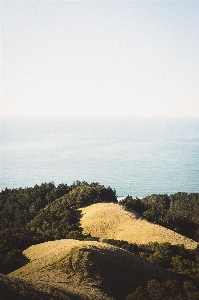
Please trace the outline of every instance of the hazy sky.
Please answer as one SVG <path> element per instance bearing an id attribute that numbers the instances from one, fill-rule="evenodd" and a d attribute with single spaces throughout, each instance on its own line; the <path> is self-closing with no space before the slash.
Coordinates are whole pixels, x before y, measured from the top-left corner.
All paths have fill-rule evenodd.
<path id="1" fill-rule="evenodd" d="M 1 115 L 6 116 L 34 115 L 79 116 L 199 116 L 199 0 L 182 1 L 124 1 L 58 1 L 6 0 L 1 3 Z"/>

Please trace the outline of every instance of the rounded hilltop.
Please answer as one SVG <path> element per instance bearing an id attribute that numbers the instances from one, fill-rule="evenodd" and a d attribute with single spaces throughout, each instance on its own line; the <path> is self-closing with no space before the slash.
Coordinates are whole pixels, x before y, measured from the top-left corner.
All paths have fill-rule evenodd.
<path id="1" fill-rule="evenodd" d="M 82 216 L 80 222 L 83 229 L 83 234 L 89 234 L 92 236 L 100 238 L 100 240 L 107 239 L 124 240 L 129 242 L 129 243 L 146 244 L 150 242 L 157 242 L 159 243 L 168 242 L 174 245 L 182 244 L 188 249 L 195 249 L 197 246 L 197 242 L 190 239 L 164 227 L 154 224 L 142 219 L 138 213 L 134 211 L 125 209 L 118 204 L 114 203 L 97 203 L 80 209 Z"/>
<path id="2" fill-rule="evenodd" d="M 61 293 L 67 292 L 70 295 L 78 295 L 82 299 L 122 299 L 139 285 L 146 284 L 148 280 L 155 279 L 166 280 L 172 278 L 172 275 L 164 269 L 132 253 L 110 245 L 105 243 L 94 241 L 81 241 L 68 239 L 51 241 L 29 247 L 24 253 L 30 261 L 27 265 L 9 274 L 9 278 L 16 278 L 32 284 L 36 288 L 43 292 L 55 289 L 60 292 L 60 299 L 62 299 Z"/>

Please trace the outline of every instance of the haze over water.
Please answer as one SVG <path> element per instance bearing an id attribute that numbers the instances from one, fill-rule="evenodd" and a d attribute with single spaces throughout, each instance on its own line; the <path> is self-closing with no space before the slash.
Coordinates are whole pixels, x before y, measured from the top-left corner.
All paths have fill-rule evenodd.
<path id="1" fill-rule="evenodd" d="M 199 119 L 194 119 L 148 118 L 143 119 L 121 118 L 100 118 L 96 119 L 72 118 L 31 119 L 11 118 L 2 120 L 1 171 L 1 188 L 30 187 L 40 183 L 53 181 L 57 184 L 62 183 L 72 184 L 76 180 L 91 182 L 95 182 L 115 188 L 118 196 L 144 196 L 155 193 L 165 193 L 169 194 L 177 192 L 199 192 Z"/>
<path id="2" fill-rule="evenodd" d="M 75 180 L 94 181 L 116 189 L 118 195 L 144 196 L 152 193 L 199 192 L 199 29 L 199 1 L 125 1 L 121 0 L 89 1 L 78 0 L 36 1 L 29 0 L 15 1 L 6 0 L 1 2 L 1 133 L 1 188 L 13 188 L 29 186 L 51 181 L 70 184 Z"/>

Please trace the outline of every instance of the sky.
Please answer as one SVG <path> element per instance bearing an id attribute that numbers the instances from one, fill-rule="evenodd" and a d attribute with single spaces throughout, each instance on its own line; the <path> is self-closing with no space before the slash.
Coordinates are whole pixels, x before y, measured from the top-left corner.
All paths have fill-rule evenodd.
<path id="1" fill-rule="evenodd" d="M 117 1 L 77 1 L 14 0 L 1 0 L 1 116 L 79 116 L 98 117 L 102 116 L 139 117 L 163 116 L 176 117 L 199 117 L 199 1 L 190 0 L 168 1 L 127 1 L 123 0 Z"/>

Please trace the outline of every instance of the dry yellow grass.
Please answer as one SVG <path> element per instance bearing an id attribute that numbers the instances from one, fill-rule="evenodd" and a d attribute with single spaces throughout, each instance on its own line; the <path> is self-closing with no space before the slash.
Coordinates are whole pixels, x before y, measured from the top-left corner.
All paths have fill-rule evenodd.
<path id="1" fill-rule="evenodd" d="M 67 274 L 60 268 L 56 268 L 56 264 L 70 253 L 71 249 L 75 247 L 79 247 L 87 244 L 89 248 L 90 242 L 81 242 L 77 240 L 64 239 L 64 240 L 51 241 L 36 245 L 31 246 L 23 252 L 25 256 L 30 259 L 30 263 L 19 269 L 9 274 L 9 278 L 15 278 L 20 279 L 24 281 L 33 285 L 37 289 L 43 292 L 52 292 L 55 290 L 59 295 L 59 299 L 94 299 L 99 300 L 104 299 L 109 300 L 114 299 L 105 294 L 98 286 L 94 286 L 95 280 L 92 282 L 86 278 L 82 278 L 82 276 L 73 272 Z M 64 297 L 65 293 L 67 293 L 68 298 Z"/>
<path id="2" fill-rule="evenodd" d="M 30 259 L 30 263 L 23 267 L 9 274 L 9 278 L 16 278 L 24 281 L 34 287 L 41 292 L 49 293 L 56 290 L 59 295 L 59 299 L 67 299 L 110 300 L 112 299 L 123 300 L 127 294 L 131 293 L 138 285 L 146 284 L 147 280 L 158 278 L 161 280 L 166 280 L 174 277 L 170 273 L 158 266 L 132 253 L 104 243 L 92 241 L 81 241 L 65 239 L 65 240 L 52 241 L 32 246 L 23 252 Z M 65 298 L 61 296 L 66 294 Z"/>
<path id="3" fill-rule="evenodd" d="M 130 242 L 128 243 L 146 244 L 150 242 L 157 242 L 159 243 L 168 242 L 172 244 L 184 244 L 185 248 L 190 249 L 196 249 L 197 243 L 192 240 L 163 227 L 155 224 L 150 223 L 146 220 L 142 220 L 136 212 L 128 210 L 124 210 L 119 204 L 109 203 L 99 203 L 80 209 L 81 213 L 82 213 L 81 224 L 84 234 L 91 234 L 91 236 L 98 237 L 102 240 L 103 239 L 109 239 L 124 240 Z"/>
<path id="4" fill-rule="evenodd" d="M 131 293 L 136 286 L 144 284 L 150 279 L 157 278 L 164 280 L 172 278 L 172 275 L 165 270 L 154 264 L 132 253 L 101 242 L 89 241 L 82 241 L 66 239 L 64 240 L 51 241 L 30 247 L 23 252 L 30 260 L 30 263 L 19 269 L 9 274 L 9 278 L 19 279 L 42 293 L 50 295 L 56 295 L 58 300 L 104 300 L 123 300 L 128 293 Z M 136 212 L 124 210 L 119 204 L 109 203 L 98 203 L 81 209 L 81 224 L 84 233 L 103 239 L 110 239 L 125 240 L 131 243 L 143 244 L 151 242 L 169 242 L 172 244 L 184 244 L 186 248 L 192 249 L 198 246 L 196 242 L 160 226 L 152 224 L 140 218 Z"/>

